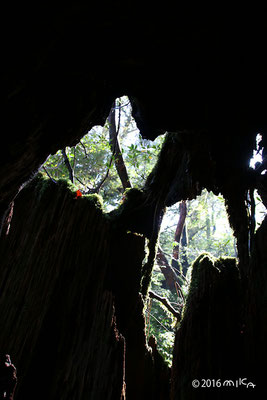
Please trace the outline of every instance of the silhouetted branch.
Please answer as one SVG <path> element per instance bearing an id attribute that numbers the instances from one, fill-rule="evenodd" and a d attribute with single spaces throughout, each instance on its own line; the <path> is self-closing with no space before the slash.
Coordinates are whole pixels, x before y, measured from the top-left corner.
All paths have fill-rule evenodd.
<path id="1" fill-rule="evenodd" d="M 175 289 L 175 282 L 181 281 L 179 282 L 183 283 L 187 280 L 185 278 L 180 271 L 176 270 L 173 266 L 172 267 L 168 261 L 168 260 L 160 246 L 158 246 L 157 256 L 156 257 L 157 263 L 161 270 L 165 278 L 167 288 L 171 290 Z"/>
<path id="2" fill-rule="evenodd" d="M 111 168 L 114 155 L 113 153 L 109 163 L 107 171 L 103 179 L 97 184 L 96 188 L 92 189 L 93 191 L 93 193 L 99 193 L 100 190 L 102 186 L 108 177 L 109 176 L 110 168 Z"/>
<path id="3" fill-rule="evenodd" d="M 66 152 L 66 148 L 65 148 L 61 150 L 64 160 L 64 161 L 69 173 L 69 178 L 73 184 L 74 180 L 73 171 L 68 158 Z"/>
<path id="4" fill-rule="evenodd" d="M 170 303 L 167 298 L 163 297 L 162 297 L 158 295 L 154 292 L 153 291 L 149 291 L 149 295 L 150 297 L 159 301 L 175 316 L 178 320 L 179 322 L 181 319 L 181 315 L 178 311 L 174 309 Z"/>
<path id="5" fill-rule="evenodd" d="M 127 170 L 124 162 L 121 150 L 119 141 L 118 140 L 118 136 L 120 121 L 120 117 L 119 120 L 118 129 L 116 129 L 115 112 L 115 102 L 114 102 L 108 117 L 109 127 L 110 146 L 113 154 L 115 158 L 115 166 L 120 179 L 124 190 L 127 188 L 131 188 L 131 185 Z"/>
<path id="6" fill-rule="evenodd" d="M 185 202 L 184 200 L 180 202 L 179 207 L 179 218 L 176 229 L 174 240 L 178 243 L 174 246 L 173 251 L 173 260 L 178 260 L 179 258 L 180 243 L 183 230 L 187 213 L 187 209 L 186 200 Z"/>
<path id="7" fill-rule="evenodd" d="M 41 168 L 43 168 L 49 178 L 50 178 L 52 182 L 57 183 L 56 180 L 55 181 L 44 166 Z"/>
<path id="8" fill-rule="evenodd" d="M 85 158 L 88 158 L 88 154 L 85 146 L 83 142 L 80 140 L 80 142 L 79 142 L 83 148 L 85 154 Z"/>

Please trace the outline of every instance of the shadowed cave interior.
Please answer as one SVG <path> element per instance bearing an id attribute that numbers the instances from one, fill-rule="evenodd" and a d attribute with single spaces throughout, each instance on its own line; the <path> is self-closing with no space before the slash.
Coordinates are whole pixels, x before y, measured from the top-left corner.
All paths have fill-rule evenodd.
<path id="1" fill-rule="evenodd" d="M 1 224 L 0 251 L 0 316 L 1 396 L 7 389 L 9 383 L 2 357 L 8 353 L 17 369 L 17 384 L 13 399 L 109 400 L 123 399 L 182 400 L 198 399 L 260 398 L 266 389 L 265 378 L 267 323 L 267 217 L 255 233 L 252 195 L 256 189 L 263 205 L 267 206 L 266 144 L 266 111 L 267 67 L 263 52 L 267 35 L 263 12 L 242 6 L 242 16 L 226 9 L 215 12 L 209 17 L 203 5 L 196 7 L 157 5 L 141 12 L 138 2 L 119 2 L 99 6 L 77 1 L 61 6 L 48 2 L 43 5 L 20 5 L 12 15 L 7 39 L 4 77 L 7 88 L 6 118 L 0 174 L 0 202 Z M 205 253 L 193 263 L 191 286 L 174 345 L 172 368 L 165 364 L 153 339 L 147 343 L 143 310 L 153 267 L 161 219 L 166 208 L 182 200 L 195 198 L 204 188 L 224 197 L 229 220 L 237 241 L 238 259 L 216 259 Z M 142 190 L 133 189 L 128 191 L 122 206 L 106 215 L 96 194 L 76 199 L 72 187 L 65 182 L 55 183 L 37 173 L 49 154 L 76 143 L 96 124 L 104 124 L 114 99 L 126 94 L 131 102 L 133 115 L 142 136 L 153 140 L 160 134 L 168 132 L 157 162 Z M 262 162 L 254 169 L 248 165 L 253 153 L 257 133 L 261 134 Z M 208 380 L 222 383 L 211 387 L 194 387 L 192 382 Z M 257 386 L 251 387 L 238 383 L 243 377 Z M 231 379 L 236 387 L 221 385 Z"/>

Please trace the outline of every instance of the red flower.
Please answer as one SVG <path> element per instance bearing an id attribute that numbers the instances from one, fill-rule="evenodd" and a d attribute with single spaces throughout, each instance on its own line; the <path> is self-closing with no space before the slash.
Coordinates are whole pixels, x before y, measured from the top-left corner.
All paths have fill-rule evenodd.
<path id="1" fill-rule="evenodd" d="M 82 192 L 79 190 L 77 190 L 76 193 L 76 199 L 79 199 L 77 198 L 82 197 Z"/>

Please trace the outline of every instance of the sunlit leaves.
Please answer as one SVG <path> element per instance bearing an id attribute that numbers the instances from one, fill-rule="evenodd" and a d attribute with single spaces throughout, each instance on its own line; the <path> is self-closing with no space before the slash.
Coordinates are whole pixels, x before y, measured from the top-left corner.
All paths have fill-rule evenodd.
<path id="1" fill-rule="evenodd" d="M 235 247 L 235 242 L 232 231 L 229 224 L 224 204 L 224 200 L 222 196 L 215 196 L 213 193 L 205 191 L 194 200 L 188 202 L 188 213 L 186 219 L 187 236 L 188 244 L 186 248 L 183 248 L 179 251 L 186 251 L 189 263 L 193 262 L 196 257 L 203 251 L 211 252 L 215 257 L 226 256 L 236 256 Z M 173 239 L 176 225 L 179 218 L 179 210 L 177 205 L 168 209 L 163 222 L 161 237 L 161 245 L 167 254 L 171 254 L 173 246 Z"/>
<path id="2" fill-rule="evenodd" d="M 85 193 L 98 187 L 101 182 L 104 181 L 98 194 L 102 195 L 104 202 L 104 208 L 109 211 L 120 203 L 122 197 L 123 191 L 120 180 L 114 165 L 115 157 L 110 148 L 109 135 L 109 126 L 107 121 L 104 127 L 98 126 L 94 127 L 88 134 L 83 137 L 77 145 L 71 148 L 66 147 L 66 153 L 73 171 L 75 186 Z M 131 109 L 129 100 L 126 96 L 116 101 L 116 120 L 122 154 L 132 186 L 140 188 L 143 186 L 148 175 L 151 171 L 155 163 L 163 141 L 163 137 L 157 138 L 155 142 L 144 140 L 141 136 L 131 115 Z M 61 178 L 68 179 L 69 173 L 66 167 L 60 150 L 54 155 L 50 156 L 45 165 L 47 171 L 53 179 L 57 179 Z"/>
<path id="3" fill-rule="evenodd" d="M 115 155 L 111 152 L 109 137 L 109 127 L 107 122 L 104 127 L 96 126 L 72 148 L 66 147 L 66 153 L 73 171 L 75 185 L 82 194 L 93 190 L 98 187 L 104 201 L 104 209 L 108 211 L 119 205 L 123 197 L 122 185 L 115 167 Z M 197 199 L 188 203 L 188 214 L 186 218 L 187 236 L 187 246 L 180 247 L 180 262 L 186 254 L 189 264 L 202 252 L 206 251 L 212 253 L 215 257 L 226 256 L 235 256 L 235 249 L 233 236 L 227 220 L 223 198 L 204 191 Z M 142 188 L 148 176 L 155 164 L 165 136 L 160 136 L 153 142 L 146 140 L 142 138 L 131 115 L 131 110 L 128 98 L 122 98 L 116 102 L 116 122 L 122 155 L 132 186 L 138 188 Z M 153 299 L 153 304 L 150 321 L 149 334 L 153 334 L 157 337 L 158 348 L 170 364 L 175 330 L 175 319 L 162 304 Z M 177 244 L 174 240 L 174 233 L 179 217 L 179 205 L 174 205 L 167 212 L 163 222 L 160 240 L 160 246 L 171 260 L 173 249 Z M 177 310 L 181 309 L 183 300 L 177 294 L 163 288 L 162 283 L 164 278 L 162 273 L 156 266 L 152 281 L 152 290 L 163 297 L 167 297 L 170 302 Z M 63 178 L 68 179 L 69 173 L 64 162 L 60 149 L 56 154 L 50 157 L 45 164 L 46 169 L 53 179 Z M 185 295 L 187 290 L 186 283 L 183 289 Z"/>

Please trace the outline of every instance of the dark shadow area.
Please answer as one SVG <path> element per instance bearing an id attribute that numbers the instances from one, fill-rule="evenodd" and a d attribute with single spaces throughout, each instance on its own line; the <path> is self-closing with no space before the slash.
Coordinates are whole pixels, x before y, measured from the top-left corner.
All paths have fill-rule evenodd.
<path id="1" fill-rule="evenodd" d="M 137 2 L 128 1 L 97 5 L 76 1 L 60 6 L 49 1 L 42 5 L 9 5 L 4 78 L 8 93 L 4 111 L 7 121 L 1 142 L 0 193 L 1 236 L 0 241 L 0 360 L 8 353 L 17 370 L 17 384 L 14 399 L 79 400 L 160 399 L 185 400 L 237 398 L 241 392 L 243 398 L 262 398 L 265 388 L 266 339 L 267 335 L 266 217 L 256 232 L 254 194 L 256 189 L 261 202 L 266 206 L 267 190 L 266 157 L 266 110 L 267 68 L 264 51 L 266 44 L 266 12 L 244 4 L 237 14 L 226 7 L 212 13 L 203 6 L 190 6 L 155 4 L 147 11 Z M 204 188 L 224 197 L 229 220 L 237 242 L 238 261 L 201 256 L 193 265 L 193 280 L 182 320 L 176 334 L 172 371 L 165 365 L 152 339 L 147 346 L 143 311 L 155 258 L 160 226 L 165 208 L 178 202 L 196 198 Z M 130 189 L 120 207 L 104 216 L 97 196 L 79 196 L 64 182 L 56 183 L 35 174 L 50 154 L 75 144 L 95 125 L 103 125 L 116 98 L 126 94 L 131 101 L 134 117 L 143 137 L 152 139 L 168 131 L 157 163 L 141 189 Z M 254 169 L 249 166 L 257 132 L 261 134 L 262 162 Z M 226 380 L 240 382 L 245 377 L 257 387 L 211 387 Z M 194 388 L 191 383 L 210 378 L 210 388 Z M 145 260 L 146 245 L 149 252 Z M 1 364 L 1 371 L 8 367 Z"/>

